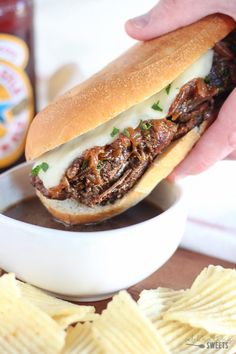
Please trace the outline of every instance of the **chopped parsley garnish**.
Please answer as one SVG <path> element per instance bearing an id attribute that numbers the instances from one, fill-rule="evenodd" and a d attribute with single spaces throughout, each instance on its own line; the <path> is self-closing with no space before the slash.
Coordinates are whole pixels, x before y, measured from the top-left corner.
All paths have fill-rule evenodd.
<path id="1" fill-rule="evenodd" d="M 87 167 L 88 163 L 88 161 L 87 160 L 83 160 L 81 167 L 81 170 L 83 170 Z"/>
<path id="2" fill-rule="evenodd" d="M 167 94 L 168 95 L 169 95 L 171 87 L 172 84 L 170 83 L 165 89 L 165 90 Z"/>
<path id="3" fill-rule="evenodd" d="M 151 128 L 152 127 L 151 123 L 147 122 L 140 121 L 139 127 L 140 127 L 142 131 L 145 131 Z"/>
<path id="4" fill-rule="evenodd" d="M 36 167 L 31 170 L 31 175 L 35 176 L 39 176 L 38 175 L 40 171 L 41 170 L 40 165 L 37 165 Z"/>
<path id="5" fill-rule="evenodd" d="M 211 83 L 210 82 L 210 79 L 208 75 L 204 78 L 204 82 L 207 84 Z"/>
<path id="6" fill-rule="evenodd" d="M 43 162 L 41 165 L 41 169 L 45 172 L 48 170 L 49 166 L 46 162 Z"/>
<path id="7" fill-rule="evenodd" d="M 35 176 L 39 176 L 38 175 L 40 171 L 46 172 L 48 170 L 49 166 L 46 162 L 42 162 L 42 163 L 34 167 L 31 171 L 31 175 Z"/>
<path id="8" fill-rule="evenodd" d="M 123 132 L 123 133 L 126 137 L 130 138 L 130 131 L 129 133 L 128 129 L 125 128 Z"/>
<path id="9" fill-rule="evenodd" d="M 159 103 L 161 102 L 159 101 L 155 103 L 154 103 L 151 108 L 157 111 L 163 112 L 162 111 L 164 110 L 160 107 Z"/>
<path id="10" fill-rule="evenodd" d="M 115 127 L 114 127 L 110 135 L 112 136 L 110 137 L 114 137 L 119 133 L 119 129 Z"/>
<path id="11" fill-rule="evenodd" d="M 100 160 L 97 165 L 97 167 L 96 165 L 97 170 L 101 170 L 103 163 L 104 162 Z"/>

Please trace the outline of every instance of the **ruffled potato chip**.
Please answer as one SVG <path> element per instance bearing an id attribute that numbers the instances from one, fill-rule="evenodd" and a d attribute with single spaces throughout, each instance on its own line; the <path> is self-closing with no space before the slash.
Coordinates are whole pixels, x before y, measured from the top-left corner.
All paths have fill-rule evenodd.
<path id="1" fill-rule="evenodd" d="M 16 281 L 15 276 L 13 273 L 8 273 L 10 274 L 4 274 L 4 275 L 0 277 L 0 306 L 3 300 L 4 302 L 6 299 L 6 297 L 9 301 L 11 300 L 14 302 L 16 299 L 21 297 L 21 292 L 18 286 Z"/>
<path id="2" fill-rule="evenodd" d="M 225 269 L 219 266 L 209 266 L 208 268 L 204 269 L 196 279 L 191 288 L 192 289 L 187 290 L 179 300 L 174 303 L 164 316 L 164 320 L 176 320 L 190 325 L 193 327 L 201 328 L 213 334 L 232 335 L 236 335 L 236 271 L 233 269 Z"/>
<path id="3" fill-rule="evenodd" d="M 94 320 L 97 316 L 95 313 L 95 308 L 92 306 L 84 306 L 73 304 L 69 302 L 56 298 L 47 294 L 41 290 L 23 282 L 17 281 L 21 291 L 23 297 L 29 301 L 51 317 L 59 324 L 61 328 L 66 329 L 70 325 L 77 322 L 82 321 L 90 321 Z"/>
<path id="4" fill-rule="evenodd" d="M 185 290 L 173 290 L 173 289 L 158 287 L 160 288 L 148 290 L 143 290 L 140 295 L 138 302 L 139 307 L 148 318 L 154 323 L 162 318 L 164 312 L 168 310 L 173 303 L 180 299 Z"/>
<path id="5" fill-rule="evenodd" d="M 182 298 L 185 292 L 184 290 L 174 290 L 160 287 L 153 290 L 145 290 L 141 292 L 138 304 L 140 308 L 153 323 L 158 332 L 161 336 L 172 354 L 186 354 L 191 353 L 208 354 L 209 352 L 213 354 L 217 353 L 222 354 L 234 354 L 236 351 L 236 336 L 231 336 L 215 335 L 209 334 L 206 330 L 198 328 L 194 328 L 187 324 L 176 321 L 167 321 L 163 320 L 163 316 L 169 308 Z"/>
<path id="6" fill-rule="evenodd" d="M 65 345 L 62 351 L 62 354 L 102 354 L 102 352 L 95 340 L 92 331 L 92 324 L 88 322 L 83 324 L 79 323 L 74 327 L 69 327 L 67 333 Z"/>
<path id="7" fill-rule="evenodd" d="M 98 343 L 99 343 L 102 350 L 110 354 L 129 354 L 148 353 L 159 354 L 170 353 L 152 323 L 144 315 L 136 303 L 126 291 L 121 291 L 119 294 L 114 296 L 112 300 L 108 305 L 107 309 L 103 311 L 102 315 L 93 323 L 92 330 Z"/>
<path id="8" fill-rule="evenodd" d="M 172 354 L 187 354 L 191 353 L 208 354 L 234 354 L 236 351 L 236 336 L 231 336 L 217 335 L 209 334 L 206 330 L 198 328 L 194 328 L 189 325 L 176 321 L 170 321 L 160 320 L 155 322 L 155 326 L 168 347 Z"/>
<path id="9" fill-rule="evenodd" d="M 22 297 L 20 290 L 14 277 L 12 274 L 5 274 L 0 279 L 0 353 L 6 353 L 17 354 L 21 353 L 46 354 L 56 354 L 61 352 L 64 342 L 65 333 L 53 319 Z"/>

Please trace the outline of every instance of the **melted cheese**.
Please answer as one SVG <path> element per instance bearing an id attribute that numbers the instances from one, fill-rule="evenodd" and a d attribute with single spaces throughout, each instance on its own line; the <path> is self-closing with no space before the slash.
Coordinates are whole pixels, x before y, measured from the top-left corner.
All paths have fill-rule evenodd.
<path id="1" fill-rule="evenodd" d="M 82 135 L 43 155 L 36 161 L 35 166 L 45 161 L 50 166 L 46 172 L 40 171 L 39 176 L 43 182 L 45 187 L 48 188 L 58 185 L 62 177 L 69 165 L 87 149 L 97 146 L 102 146 L 106 144 L 109 144 L 118 137 L 111 138 L 111 133 L 114 127 L 118 128 L 121 132 L 125 128 L 129 127 L 136 128 L 139 124 L 140 120 L 164 118 L 167 114 L 170 106 L 182 86 L 189 81 L 198 77 L 204 77 L 208 75 L 212 66 L 213 56 L 213 51 L 209 50 L 203 55 L 175 80 L 172 83 L 168 95 L 165 89 L 142 102 L 134 106 L 107 122 L 89 132 Z M 152 104 L 159 102 L 159 106 L 164 110 L 162 112 L 152 109 Z"/>

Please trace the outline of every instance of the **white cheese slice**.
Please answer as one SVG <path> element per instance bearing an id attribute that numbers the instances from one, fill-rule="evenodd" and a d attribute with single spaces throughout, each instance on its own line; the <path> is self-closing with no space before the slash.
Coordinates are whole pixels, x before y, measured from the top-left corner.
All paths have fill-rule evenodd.
<path id="1" fill-rule="evenodd" d="M 129 127 L 136 128 L 139 124 L 140 120 L 164 118 L 167 114 L 170 106 L 182 86 L 189 81 L 198 77 L 204 77 L 209 74 L 212 66 L 213 58 L 213 50 L 209 50 L 203 55 L 175 80 L 172 82 L 168 95 L 165 89 L 142 102 L 134 106 L 107 122 L 89 132 L 82 135 L 43 155 L 40 158 L 36 160 L 35 166 L 45 161 L 49 166 L 48 170 L 46 172 L 40 171 L 39 176 L 46 188 L 49 188 L 58 185 L 64 173 L 71 163 L 87 149 L 97 146 L 102 146 L 111 143 L 117 136 L 111 138 L 111 133 L 114 127 L 118 128 L 121 132 L 125 128 Z M 163 111 L 153 110 L 152 105 L 156 102 Z"/>

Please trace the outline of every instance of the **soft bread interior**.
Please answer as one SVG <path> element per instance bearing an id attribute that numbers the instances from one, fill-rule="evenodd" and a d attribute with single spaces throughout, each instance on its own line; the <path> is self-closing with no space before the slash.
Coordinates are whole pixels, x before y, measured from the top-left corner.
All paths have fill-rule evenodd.
<path id="1" fill-rule="evenodd" d="M 114 204 L 109 204 L 105 206 L 96 206 L 92 208 L 83 205 L 72 199 L 68 199 L 63 201 L 47 199 L 37 190 L 37 194 L 44 205 L 52 215 L 67 224 L 77 224 L 92 223 L 104 220 L 119 214 L 138 203 L 143 199 L 155 188 L 158 183 L 169 175 L 172 171 L 186 156 L 206 129 L 208 124 L 207 122 L 203 122 L 199 128 L 197 127 L 191 130 L 190 132 L 167 148 L 166 151 L 157 158 L 155 160 L 135 186 L 121 199 L 117 200 Z"/>

